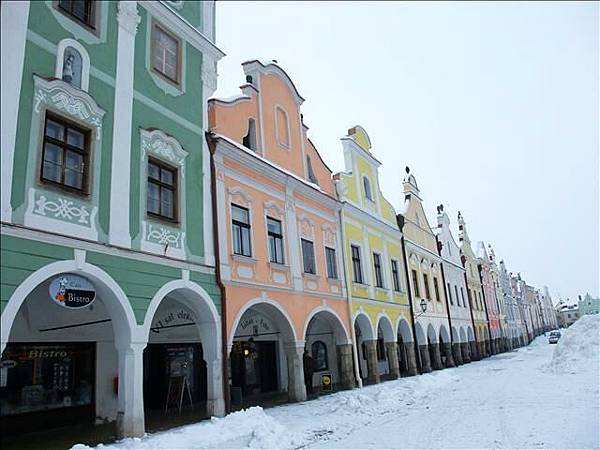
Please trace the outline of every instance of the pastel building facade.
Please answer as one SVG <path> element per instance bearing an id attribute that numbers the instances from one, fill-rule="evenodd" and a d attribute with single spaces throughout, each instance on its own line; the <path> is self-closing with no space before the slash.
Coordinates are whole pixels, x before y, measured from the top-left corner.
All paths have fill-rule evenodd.
<path id="1" fill-rule="evenodd" d="M 282 397 L 290 401 L 303 401 L 313 386 L 321 385 L 321 374 L 330 373 L 337 388 L 354 387 L 350 312 L 346 292 L 340 219 L 341 203 L 337 200 L 331 172 L 307 136 L 307 127 L 303 122 L 300 107 L 304 101 L 287 73 L 276 63 L 251 60 L 241 64 L 247 81 L 240 87 L 241 95 L 228 99 L 212 99 L 209 103 L 210 141 L 215 181 L 214 195 L 218 240 L 218 269 L 224 288 L 225 342 L 228 359 L 228 386 L 234 406 L 260 403 L 266 397 Z M 305 348 L 314 361 L 314 374 L 311 380 L 304 379 L 303 356 Z"/>
<path id="2" fill-rule="evenodd" d="M 381 164 L 374 156 L 369 137 L 362 127 L 356 125 L 341 139 L 344 153 L 345 171 L 335 174 L 337 192 L 342 203 L 342 232 L 344 240 L 345 269 L 348 286 L 348 300 L 350 304 L 355 346 L 355 366 L 357 370 L 357 379 L 366 384 L 377 383 L 383 378 L 390 379 L 416 374 L 415 349 L 402 244 L 402 235 L 397 225 L 395 211 L 383 195 L 380 188 L 378 170 Z"/>
<path id="3" fill-rule="evenodd" d="M 408 168 L 403 184 L 405 199 L 403 211 L 399 216 L 404 236 L 407 269 L 412 298 L 413 315 L 415 319 L 415 333 L 419 349 L 420 367 L 423 372 L 454 366 L 452 353 L 445 284 L 442 269 L 442 258 L 439 254 L 436 236 L 428 222 L 422 203 L 419 190 L 415 176 L 409 172 Z M 423 312 L 420 305 L 422 300 L 427 309 Z"/>
<path id="4" fill-rule="evenodd" d="M 163 409 L 170 377 L 185 372 L 195 408 L 216 416 L 224 413 L 222 378 L 220 295 L 215 274 L 210 193 L 211 182 L 208 149 L 204 141 L 206 100 L 216 89 L 216 62 L 224 55 L 214 44 L 214 2 L 104 2 L 22 1 L 1 3 L 2 63 L 1 226 L 2 267 L 0 344 L 4 359 L 19 361 L 3 373 L 2 428 L 19 433 L 19 422 L 30 429 L 86 423 L 115 422 L 118 436 L 141 436 L 145 433 L 147 412 Z"/>
<path id="5" fill-rule="evenodd" d="M 471 241 L 468 232 L 466 222 L 460 211 L 458 214 L 459 234 L 459 238 L 461 251 L 461 256 L 466 276 L 467 293 L 471 307 L 473 318 L 475 338 L 475 348 L 473 352 L 477 359 L 490 355 L 490 334 L 488 324 L 486 305 L 484 300 L 482 282 L 480 277 L 478 268 L 479 262 L 471 246 Z"/>
<path id="6" fill-rule="evenodd" d="M 436 231 L 443 263 L 446 293 L 449 305 L 453 357 L 456 364 L 471 362 L 471 349 L 474 344 L 475 338 L 473 327 L 473 319 L 467 291 L 465 270 L 462 264 L 460 249 L 451 232 L 449 215 L 443 210 L 443 205 L 439 205 L 437 218 L 438 226 Z"/>
<path id="7" fill-rule="evenodd" d="M 495 252 L 490 244 L 488 244 L 487 249 L 490 272 L 491 277 L 494 290 L 494 298 L 498 313 L 499 331 L 499 335 L 496 341 L 497 343 L 498 351 L 503 352 L 508 350 L 508 341 L 507 337 L 508 333 L 508 328 L 506 318 L 506 307 L 503 293 L 500 282 L 500 273 L 499 268 L 496 262 Z"/>
<path id="8" fill-rule="evenodd" d="M 494 280 L 492 276 L 492 266 L 486 249 L 484 243 L 480 241 L 477 245 L 478 268 L 482 286 L 483 297 L 485 304 L 490 336 L 490 350 L 493 355 L 500 351 L 499 347 L 499 343 L 501 336 L 501 332 L 499 316 L 500 315 Z"/>
<path id="9" fill-rule="evenodd" d="M 507 345 L 509 350 L 519 347 L 520 330 L 518 320 L 517 301 L 513 294 L 510 275 L 503 260 L 501 260 L 499 266 L 499 279 L 504 307 L 505 313 Z"/>

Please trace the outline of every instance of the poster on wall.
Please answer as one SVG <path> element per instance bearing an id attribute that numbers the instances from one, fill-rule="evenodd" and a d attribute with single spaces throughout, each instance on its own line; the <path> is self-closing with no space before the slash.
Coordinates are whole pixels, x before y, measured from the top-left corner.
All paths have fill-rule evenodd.
<path id="1" fill-rule="evenodd" d="M 94 301 L 96 293 L 93 284 L 88 280 L 81 276 L 70 274 L 64 274 L 57 277 L 50 283 L 49 292 L 51 299 L 57 304 L 63 307 L 73 309 L 87 307 Z"/>

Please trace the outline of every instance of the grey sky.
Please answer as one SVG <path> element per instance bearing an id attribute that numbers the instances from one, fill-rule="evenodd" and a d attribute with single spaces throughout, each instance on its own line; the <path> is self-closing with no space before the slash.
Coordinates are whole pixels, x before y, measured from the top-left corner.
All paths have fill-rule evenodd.
<path id="1" fill-rule="evenodd" d="M 520 272 L 531 285 L 548 285 L 556 302 L 558 294 L 572 299 L 585 291 L 599 295 L 599 212 L 598 17 L 598 3 L 469 4 L 302 2 L 217 2 L 217 7 L 217 42 L 227 55 L 220 64 L 218 96 L 236 94 L 243 78 L 240 62 L 249 59 L 275 59 L 287 71 L 306 100 L 302 108 L 311 138 L 332 170 L 343 170 L 342 148 L 339 139 L 351 125 L 361 124 L 370 135 L 375 156 L 382 162 L 380 176 L 383 192 L 397 209 L 402 202 L 401 183 L 405 165 L 410 166 L 418 181 L 432 227 L 435 223 L 435 205 L 443 203 L 451 218 L 454 233 L 457 238 L 456 212 L 460 210 L 467 220 L 471 239 L 493 244 L 498 259 L 504 259 L 510 272 Z"/>

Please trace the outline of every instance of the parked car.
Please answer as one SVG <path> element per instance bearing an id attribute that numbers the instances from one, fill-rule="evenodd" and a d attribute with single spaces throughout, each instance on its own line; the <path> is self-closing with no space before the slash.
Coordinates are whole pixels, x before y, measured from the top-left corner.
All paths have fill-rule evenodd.
<path id="1" fill-rule="evenodd" d="M 561 335 L 560 331 L 552 331 L 549 336 L 548 341 L 551 344 L 556 344 L 559 340 L 561 336 Z"/>

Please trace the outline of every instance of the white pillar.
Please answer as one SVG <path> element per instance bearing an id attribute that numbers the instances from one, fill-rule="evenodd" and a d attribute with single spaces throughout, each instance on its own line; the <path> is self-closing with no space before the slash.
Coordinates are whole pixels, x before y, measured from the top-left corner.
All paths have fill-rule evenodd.
<path id="1" fill-rule="evenodd" d="M 11 222 L 12 216 L 11 197 L 17 125 L 26 40 L 29 11 L 30 5 L 29 1 L 6 1 L 1 4 L 0 8 L 1 24 L 0 28 L 1 34 L 1 52 L 2 56 L 1 73 L 1 121 L 0 146 L 1 162 L 0 167 L 1 195 L 0 199 L 1 221 Z M 25 173 L 17 175 L 24 177 Z"/>
<path id="2" fill-rule="evenodd" d="M 119 369 L 118 396 L 117 431 L 118 438 L 142 436 L 145 430 L 144 421 L 143 384 L 143 352 L 148 342 L 135 342 L 122 345 L 117 348 Z"/>
<path id="3" fill-rule="evenodd" d="M 304 342 L 293 342 L 285 344 L 286 355 L 287 357 L 288 379 L 288 394 L 290 402 L 301 402 L 306 400 L 306 387 L 304 381 L 303 358 Z"/>
<path id="4" fill-rule="evenodd" d="M 204 247 L 204 259 L 206 265 L 215 266 L 214 242 L 213 219 L 211 189 L 210 152 L 206 138 L 201 136 L 202 148 L 203 196 L 203 217 Z M 201 72 L 203 85 L 202 90 L 202 107 L 203 111 L 202 122 L 203 129 L 208 130 L 208 98 L 215 92 L 217 85 L 217 80 L 216 63 L 204 53 Z M 202 6 L 206 10 L 212 2 L 204 2 Z"/>
<path id="5" fill-rule="evenodd" d="M 134 84 L 134 57 L 135 37 L 140 18 L 137 12 L 137 2 L 120 0 L 118 7 L 118 38 L 115 86 L 112 163 L 111 168 L 109 243 L 128 248 L 132 245 L 129 227 L 130 193 L 131 150 L 133 94 Z"/>
<path id="6" fill-rule="evenodd" d="M 211 416 L 221 417 L 225 415 L 225 405 L 223 393 L 223 383 L 222 358 L 211 358 L 207 355 L 205 355 L 207 367 L 207 373 L 208 377 L 207 384 L 207 413 Z M 215 349 L 218 351 L 221 349 Z"/>

